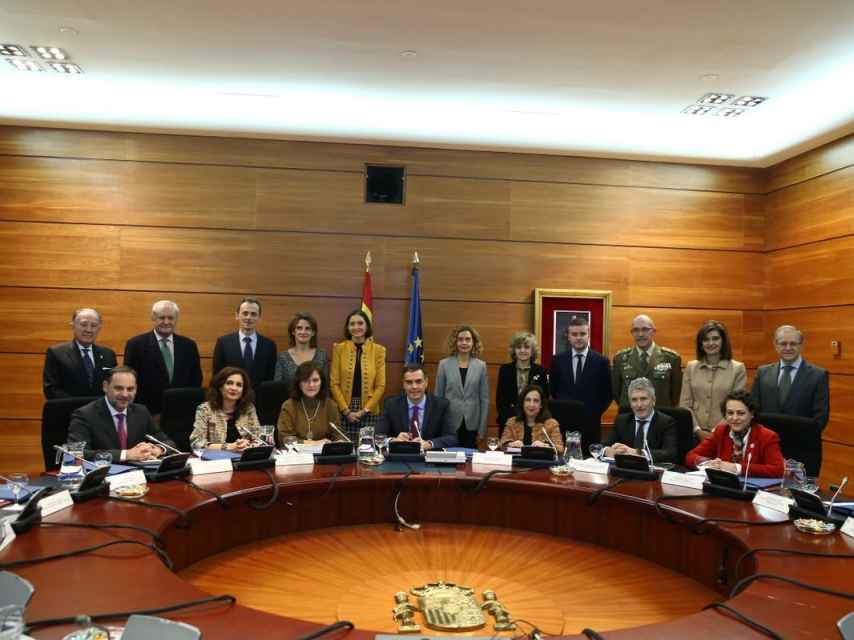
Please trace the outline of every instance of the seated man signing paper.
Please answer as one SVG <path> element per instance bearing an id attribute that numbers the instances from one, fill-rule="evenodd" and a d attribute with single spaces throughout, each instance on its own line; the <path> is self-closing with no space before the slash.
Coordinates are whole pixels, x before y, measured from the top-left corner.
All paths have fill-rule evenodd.
<path id="1" fill-rule="evenodd" d="M 163 448 L 146 440 L 146 435 L 150 435 L 167 444 L 174 446 L 168 435 L 157 430 L 147 407 L 133 403 L 137 388 L 135 371 L 129 367 L 116 367 L 105 374 L 103 385 L 104 396 L 74 411 L 70 424 L 68 438 L 70 442 L 86 442 L 86 457 L 91 458 L 97 450 L 110 451 L 114 462 L 147 460 L 157 458 L 164 454 Z"/>
<path id="2" fill-rule="evenodd" d="M 407 441 L 411 440 L 420 442 L 422 451 L 457 446 L 456 430 L 450 419 L 449 400 L 427 393 L 428 379 L 421 364 L 408 364 L 403 371 L 403 383 L 404 393 L 386 401 L 376 427 L 376 433 L 390 436 L 396 440 Z"/>

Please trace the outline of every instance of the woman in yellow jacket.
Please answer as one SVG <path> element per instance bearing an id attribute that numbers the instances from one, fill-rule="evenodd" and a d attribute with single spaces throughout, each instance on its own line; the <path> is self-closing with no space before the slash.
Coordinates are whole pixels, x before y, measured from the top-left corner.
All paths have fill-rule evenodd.
<path id="1" fill-rule="evenodd" d="M 386 348 L 373 341 L 371 321 L 363 311 L 355 310 L 349 314 L 345 322 L 344 331 L 345 341 L 333 344 L 330 378 L 331 393 L 342 415 L 341 423 L 345 432 L 355 443 L 361 427 L 375 426 L 386 385 Z"/>

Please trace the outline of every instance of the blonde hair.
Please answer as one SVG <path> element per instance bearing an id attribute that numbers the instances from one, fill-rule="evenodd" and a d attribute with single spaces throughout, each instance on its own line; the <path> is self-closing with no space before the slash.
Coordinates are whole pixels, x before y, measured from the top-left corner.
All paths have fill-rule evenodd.
<path id="1" fill-rule="evenodd" d="M 447 345 L 449 355 L 453 356 L 457 354 L 456 343 L 459 334 L 465 331 L 471 333 L 473 340 L 473 344 L 471 353 L 471 357 L 479 357 L 483 349 L 483 344 L 479 334 L 474 328 L 469 325 L 459 325 L 453 329 L 449 335 Z"/>
<path id="2" fill-rule="evenodd" d="M 512 361 L 516 361 L 516 356 L 515 352 L 516 348 L 525 344 L 529 344 L 531 349 L 531 362 L 536 362 L 540 354 L 539 347 L 536 336 L 529 332 L 525 331 L 519 331 L 514 334 L 511 339 L 509 345 L 509 355 Z"/>

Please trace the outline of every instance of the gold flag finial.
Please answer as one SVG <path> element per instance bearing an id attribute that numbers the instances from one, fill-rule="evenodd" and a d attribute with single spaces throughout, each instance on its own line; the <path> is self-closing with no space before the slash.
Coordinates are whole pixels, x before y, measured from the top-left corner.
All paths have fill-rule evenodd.
<path id="1" fill-rule="evenodd" d="M 365 259 L 366 272 L 370 272 L 370 267 L 372 262 L 371 253 L 369 250 L 366 254 Z"/>
<path id="2" fill-rule="evenodd" d="M 412 259 L 413 265 L 418 265 L 420 261 L 420 259 L 416 250 L 413 255 L 413 261 Z"/>

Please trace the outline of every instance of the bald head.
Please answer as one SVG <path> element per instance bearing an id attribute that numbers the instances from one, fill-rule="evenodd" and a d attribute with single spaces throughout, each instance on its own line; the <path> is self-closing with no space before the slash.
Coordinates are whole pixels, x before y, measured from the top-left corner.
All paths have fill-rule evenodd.
<path id="1" fill-rule="evenodd" d="M 631 327 L 631 333 L 637 346 L 644 351 L 648 349 L 653 342 L 656 331 L 655 325 L 652 319 L 647 314 L 640 314 L 633 319 Z"/>

